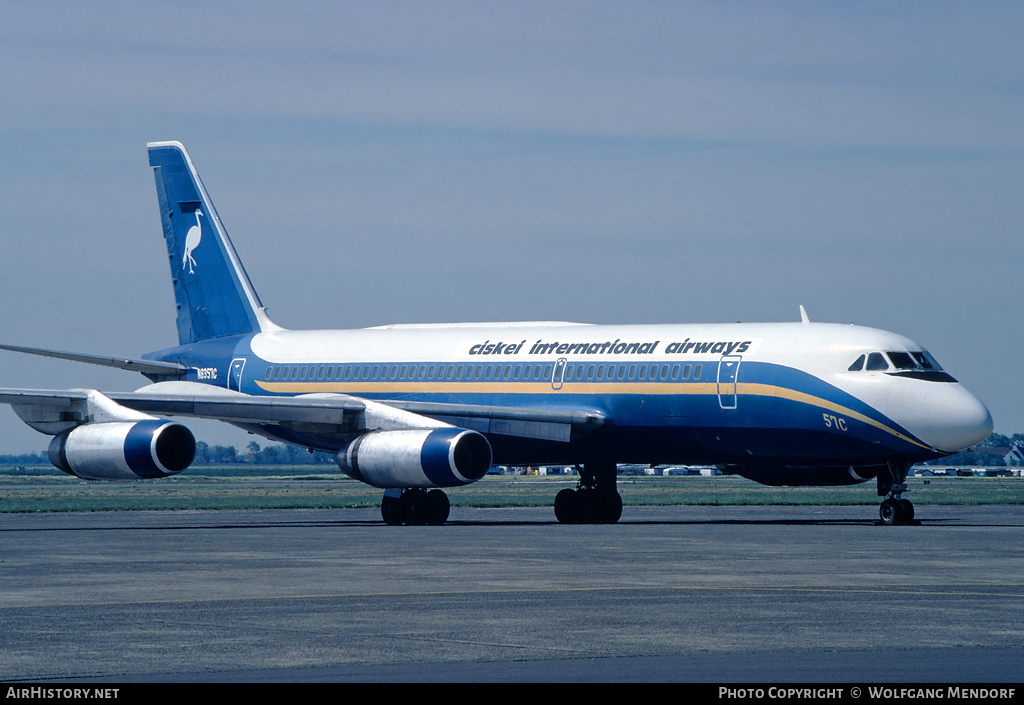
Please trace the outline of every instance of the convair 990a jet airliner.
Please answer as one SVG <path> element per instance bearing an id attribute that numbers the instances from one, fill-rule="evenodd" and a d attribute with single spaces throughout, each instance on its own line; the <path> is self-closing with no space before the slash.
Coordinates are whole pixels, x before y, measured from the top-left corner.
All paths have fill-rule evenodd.
<path id="1" fill-rule="evenodd" d="M 195 441 L 187 427 L 157 416 L 193 416 L 222 420 L 265 437 L 335 454 L 344 474 L 384 490 L 381 515 L 388 524 L 439 524 L 448 520 L 449 502 L 442 489 L 479 481 L 493 464 L 576 464 L 580 469 L 578 489 L 562 489 L 553 501 L 560 522 L 616 522 L 623 506 L 616 488 L 616 464 L 709 464 L 769 485 L 844 485 L 876 479 L 885 524 L 912 520 L 914 506 L 902 496 L 910 465 L 966 449 L 987 437 L 994 426 L 987 408 L 943 369 L 930 354 L 906 337 L 875 329 L 808 322 L 763 324 L 610 326 L 552 322 L 396 325 L 354 330 L 287 331 L 269 320 L 184 146 L 173 141 L 149 144 L 177 308 L 178 346 L 128 360 L 12 346 L 8 349 L 136 370 L 153 382 L 132 393 L 104 393 L 94 390 L 0 390 L 0 396 L 29 426 L 52 436 L 48 456 L 56 467 L 84 479 L 160 478 L 183 471 L 194 459 Z"/>

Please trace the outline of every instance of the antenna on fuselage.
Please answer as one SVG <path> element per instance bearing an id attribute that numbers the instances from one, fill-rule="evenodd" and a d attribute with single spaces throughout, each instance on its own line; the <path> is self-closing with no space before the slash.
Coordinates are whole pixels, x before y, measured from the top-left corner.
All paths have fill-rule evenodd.
<path id="1" fill-rule="evenodd" d="M 805 324 L 810 323 L 809 318 L 803 305 L 802 304 L 798 306 L 800 311 L 801 322 Z"/>

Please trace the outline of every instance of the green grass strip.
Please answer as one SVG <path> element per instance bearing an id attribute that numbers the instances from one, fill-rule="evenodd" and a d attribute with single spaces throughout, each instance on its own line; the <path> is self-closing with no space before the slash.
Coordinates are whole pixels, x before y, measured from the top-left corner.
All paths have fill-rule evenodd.
<path id="1" fill-rule="evenodd" d="M 89 482 L 46 469 L 0 469 L 0 512 L 226 509 L 265 508 L 345 508 L 378 506 L 383 492 L 336 473 L 303 466 L 247 466 L 243 473 L 237 465 L 224 468 L 197 467 L 175 477 L 158 480 Z M 766 487 L 736 476 L 629 476 L 621 476 L 617 485 L 626 506 L 693 505 L 878 505 L 874 482 L 844 487 Z M 550 507 L 559 489 L 576 486 L 576 477 L 491 476 L 471 485 L 446 490 L 453 507 Z M 908 478 L 909 496 L 916 505 L 941 504 L 971 505 L 984 504 L 1024 504 L 1024 478 Z"/>

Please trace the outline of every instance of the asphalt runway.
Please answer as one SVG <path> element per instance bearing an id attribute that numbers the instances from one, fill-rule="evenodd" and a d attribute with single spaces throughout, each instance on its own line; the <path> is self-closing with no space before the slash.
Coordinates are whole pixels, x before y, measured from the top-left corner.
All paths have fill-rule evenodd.
<path id="1" fill-rule="evenodd" d="M 502 681 L 592 681 L 920 683 L 1021 682 L 1024 671 L 1024 506 L 918 506 L 920 526 L 875 526 L 874 507 L 626 507 L 619 525 L 559 526 L 551 509 L 453 509 L 450 524 L 440 527 L 387 527 L 376 509 L 0 514 L 0 680 L 10 682 L 73 681 L 135 682 Z"/>

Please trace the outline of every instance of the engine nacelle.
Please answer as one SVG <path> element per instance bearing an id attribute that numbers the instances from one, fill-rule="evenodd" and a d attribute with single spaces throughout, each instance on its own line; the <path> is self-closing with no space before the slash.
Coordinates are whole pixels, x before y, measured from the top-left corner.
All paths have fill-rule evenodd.
<path id="1" fill-rule="evenodd" d="M 840 466 L 836 467 L 822 466 L 740 465 L 727 465 L 721 467 L 723 473 L 736 474 L 761 484 L 773 486 L 838 486 L 859 484 L 875 478 L 882 466 Z"/>
<path id="2" fill-rule="evenodd" d="M 163 420 L 122 421 L 84 424 L 55 436 L 49 445 L 48 454 L 52 464 L 63 471 L 88 480 L 154 479 L 176 474 L 187 468 L 195 457 L 196 444 L 192 432 L 182 425 Z"/>
<path id="3" fill-rule="evenodd" d="M 346 475 L 376 487 L 385 488 L 427 488 L 460 486 L 471 483 L 483 477 L 491 466 L 492 454 L 488 441 L 478 432 L 457 428 L 446 428 L 379 431 L 362 435 L 340 450 L 337 457 L 339 467 Z"/>

